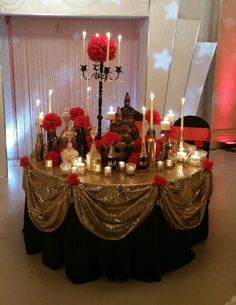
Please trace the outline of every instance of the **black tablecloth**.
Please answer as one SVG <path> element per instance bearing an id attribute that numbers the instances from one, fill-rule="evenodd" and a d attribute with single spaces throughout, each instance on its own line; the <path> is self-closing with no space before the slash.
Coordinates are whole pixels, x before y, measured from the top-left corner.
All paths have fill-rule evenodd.
<path id="1" fill-rule="evenodd" d="M 133 232 L 121 240 L 111 241 L 99 238 L 86 230 L 81 224 L 76 214 L 73 204 L 69 208 L 67 215 L 63 223 L 56 231 L 48 233 L 39 231 L 33 224 L 28 216 L 27 201 L 25 205 L 24 224 L 23 232 L 26 250 L 28 254 L 42 253 L 42 260 L 45 265 L 53 269 L 57 269 L 64 266 L 67 277 L 75 284 L 96 280 L 101 276 L 106 276 L 111 280 L 116 280 L 123 281 L 129 278 L 149 282 L 160 281 L 162 274 L 171 269 L 177 268 L 184 265 L 192 260 L 195 256 L 191 249 L 194 244 L 207 238 L 208 232 L 208 206 L 207 208 L 202 223 L 196 228 L 189 230 L 176 230 L 170 227 L 164 218 L 161 209 L 156 205 L 151 213 L 142 224 Z"/>

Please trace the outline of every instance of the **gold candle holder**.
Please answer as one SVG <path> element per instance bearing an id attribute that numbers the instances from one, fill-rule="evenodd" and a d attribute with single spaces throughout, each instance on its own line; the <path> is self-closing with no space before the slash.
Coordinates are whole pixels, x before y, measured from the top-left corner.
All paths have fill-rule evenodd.
<path id="1" fill-rule="evenodd" d="M 156 141 L 154 137 L 153 136 L 153 130 L 150 130 L 150 138 L 147 140 L 148 146 L 147 150 L 148 164 L 149 167 L 155 167 L 156 163 Z"/>

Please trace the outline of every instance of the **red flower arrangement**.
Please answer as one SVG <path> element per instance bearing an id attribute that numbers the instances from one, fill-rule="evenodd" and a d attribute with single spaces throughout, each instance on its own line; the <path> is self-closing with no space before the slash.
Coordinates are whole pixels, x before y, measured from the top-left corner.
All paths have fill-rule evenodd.
<path id="1" fill-rule="evenodd" d="M 197 148 L 202 148 L 204 146 L 204 142 L 202 141 L 195 141 L 195 143 L 193 144 L 195 144 Z"/>
<path id="2" fill-rule="evenodd" d="M 57 127 L 61 126 L 62 122 L 61 118 L 55 113 L 48 113 L 50 114 L 46 114 L 43 120 L 42 125 L 43 123 L 43 128 L 47 131 L 54 131 L 58 128 Z"/>
<path id="3" fill-rule="evenodd" d="M 25 167 L 29 164 L 29 160 L 28 156 L 24 156 L 20 158 L 19 164 L 21 167 Z"/>
<path id="4" fill-rule="evenodd" d="M 62 161 L 61 160 L 59 152 L 55 151 L 49 151 L 45 156 L 44 160 L 52 160 L 53 166 L 59 165 L 58 164 Z"/>
<path id="5" fill-rule="evenodd" d="M 77 174 L 70 174 L 67 178 L 66 183 L 70 185 L 78 185 L 80 183 L 80 179 Z"/>
<path id="6" fill-rule="evenodd" d="M 206 170 L 211 171 L 213 168 L 214 162 L 213 161 L 208 159 L 204 159 L 203 161 L 202 159 L 202 164 Z"/>
<path id="7" fill-rule="evenodd" d="M 91 126 L 90 120 L 89 116 L 83 115 L 79 115 L 76 119 L 75 117 L 74 124 L 74 128 L 87 128 Z"/>
<path id="8" fill-rule="evenodd" d="M 154 110 L 153 111 L 153 124 L 156 125 L 160 125 L 161 119 L 160 113 L 158 111 Z M 147 110 L 146 115 L 145 117 L 147 122 L 148 122 L 149 125 L 150 123 L 150 110 Z"/>
<path id="9" fill-rule="evenodd" d="M 165 178 L 159 175 L 157 175 L 153 178 L 152 185 L 153 187 L 160 186 L 166 186 L 167 184 L 167 182 Z"/>
<path id="10" fill-rule="evenodd" d="M 74 121 L 78 116 L 83 115 L 84 115 L 84 110 L 82 108 L 78 107 L 75 107 L 71 108 L 69 112 L 71 120 L 72 120 Z"/>
<path id="11" fill-rule="evenodd" d="M 108 37 L 104 34 L 98 36 L 94 35 L 92 37 L 88 43 L 87 52 L 89 57 L 92 61 L 99 62 L 105 62 L 106 60 L 106 53 L 107 51 Z M 113 60 L 115 58 L 116 52 L 116 44 L 114 39 L 110 38 L 109 51 L 109 60 Z"/>
<path id="12" fill-rule="evenodd" d="M 120 141 L 121 141 L 121 137 L 118 133 L 111 131 L 107 132 L 102 138 L 101 141 L 102 145 L 112 145 Z"/>
<path id="13" fill-rule="evenodd" d="M 133 153 L 128 157 L 127 162 L 130 163 L 135 163 L 137 166 L 139 163 L 139 159 L 140 153 L 139 152 L 135 152 Z"/>

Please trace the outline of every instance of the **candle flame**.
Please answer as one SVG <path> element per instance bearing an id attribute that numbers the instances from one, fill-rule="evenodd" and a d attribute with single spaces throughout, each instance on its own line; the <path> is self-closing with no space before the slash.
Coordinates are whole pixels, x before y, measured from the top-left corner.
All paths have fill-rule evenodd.
<path id="1" fill-rule="evenodd" d="M 39 117 L 39 119 L 44 119 L 44 112 L 40 112 Z"/>
<path id="2" fill-rule="evenodd" d="M 122 36 L 120 35 L 118 35 L 118 41 L 120 42 L 122 38 Z"/>
<path id="3" fill-rule="evenodd" d="M 91 87 L 87 87 L 87 92 L 89 93 L 91 91 Z"/>
<path id="4" fill-rule="evenodd" d="M 82 34 L 83 38 L 85 38 L 87 33 L 85 32 L 87 31 L 83 31 Z"/>
<path id="5" fill-rule="evenodd" d="M 53 91 L 52 89 L 49 89 L 49 95 L 52 95 Z"/>
<path id="6" fill-rule="evenodd" d="M 110 106 L 109 108 L 111 113 L 112 111 L 113 113 L 113 106 Z"/>
<path id="7" fill-rule="evenodd" d="M 36 106 L 39 106 L 40 104 L 40 100 L 38 100 L 40 99 L 36 100 Z"/>
<path id="8" fill-rule="evenodd" d="M 98 37 L 99 37 L 99 33 L 96 33 L 95 36 Z"/>
<path id="9" fill-rule="evenodd" d="M 107 32 L 106 34 L 108 38 L 109 40 L 111 36 L 110 32 Z"/>
<path id="10" fill-rule="evenodd" d="M 152 92 L 150 95 L 151 102 L 152 101 L 154 100 L 154 96 L 155 96 Z"/>
<path id="11" fill-rule="evenodd" d="M 173 113 L 172 110 L 169 110 L 169 114 L 172 114 Z"/>
<path id="12" fill-rule="evenodd" d="M 180 100 L 182 101 L 182 104 L 183 106 L 185 102 L 185 98 L 184 97 Z"/>
<path id="13" fill-rule="evenodd" d="M 146 107 L 144 105 L 142 108 L 142 113 L 145 114 L 146 112 Z"/>

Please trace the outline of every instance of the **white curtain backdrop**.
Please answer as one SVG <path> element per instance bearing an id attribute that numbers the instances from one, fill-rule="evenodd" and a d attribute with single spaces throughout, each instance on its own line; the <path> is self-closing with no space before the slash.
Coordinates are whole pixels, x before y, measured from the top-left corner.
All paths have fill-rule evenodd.
<path id="1" fill-rule="evenodd" d="M 142 105 L 136 105 L 139 57 L 139 42 L 140 32 L 139 19 L 95 19 L 77 18 L 27 17 L 15 16 L 8 19 L 8 35 L 11 67 L 12 111 L 13 117 L 6 119 L 8 143 L 8 153 L 17 158 L 32 151 L 35 143 L 36 130 L 35 126 L 36 112 L 36 99 L 41 100 L 40 111 L 48 112 L 48 90 L 53 89 L 52 104 L 52 111 L 61 116 L 65 106 L 69 108 L 77 106 L 85 108 L 86 103 L 87 87 L 91 86 L 91 118 L 93 125 L 97 126 L 97 117 L 98 84 L 97 80 L 86 81 L 81 74 L 80 67 L 82 55 L 82 31 L 87 31 L 87 43 L 92 34 L 110 32 L 113 38 L 117 39 L 118 34 L 122 34 L 121 53 L 121 62 L 123 73 L 117 81 L 105 81 L 103 96 L 103 131 L 107 130 L 108 124 L 105 117 L 110 105 L 122 107 L 125 93 L 129 92 L 131 99 L 131 105 L 139 111 Z M 93 63 L 89 61 L 88 66 L 90 72 Z M 114 59 L 110 64 L 114 67 L 116 63 Z M 11 107 L 7 103 L 6 107 Z"/>

